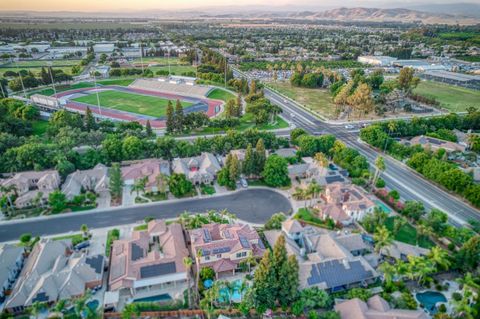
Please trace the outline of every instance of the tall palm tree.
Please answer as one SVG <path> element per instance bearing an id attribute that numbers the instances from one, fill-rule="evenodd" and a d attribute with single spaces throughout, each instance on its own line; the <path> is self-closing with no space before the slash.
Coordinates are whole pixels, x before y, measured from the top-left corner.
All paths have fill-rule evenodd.
<path id="1" fill-rule="evenodd" d="M 379 269 L 383 274 L 384 279 L 386 286 L 390 286 L 391 285 L 393 281 L 393 277 L 396 273 L 397 271 L 396 267 L 391 264 L 387 262 L 382 262 L 384 263 L 380 264 Z"/>
<path id="2" fill-rule="evenodd" d="M 197 297 L 197 301 L 199 301 L 199 290 L 200 272 L 201 268 L 200 263 L 200 259 L 203 255 L 203 253 L 202 249 L 198 249 L 195 256 L 196 266 L 196 285 Z"/>
<path id="3" fill-rule="evenodd" d="M 313 198 L 317 198 L 320 193 L 323 189 L 322 186 L 317 183 L 316 180 L 313 180 L 309 183 L 308 188 L 308 192 L 312 194 Z"/>
<path id="4" fill-rule="evenodd" d="M 477 293 L 480 291 L 480 285 L 475 282 L 474 278 L 470 272 L 467 272 L 463 278 L 458 278 L 456 281 L 462 286 L 464 290 L 469 290 L 473 291 Z"/>
<path id="5" fill-rule="evenodd" d="M 376 253 L 379 253 L 382 249 L 382 248 L 390 246 L 392 244 L 393 240 L 387 228 L 383 225 L 382 225 L 378 227 L 374 235 L 374 239 L 375 245 L 374 249 Z"/>
<path id="6" fill-rule="evenodd" d="M 435 265 L 437 269 L 437 271 L 440 270 L 448 270 L 451 264 L 450 260 L 449 259 L 449 255 L 447 251 L 438 246 L 435 246 L 430 249 L 430 251 L 427 256 Z"/>
<path id="7" fill-rule="evenodd" d="M 191 258 L 189 257 L 184 257 L 183 259 L 183 263 L 186 269 L 187 275 L 187 291 L 188 305 L 190 309 L 192 305 L 191 298 L 191 289 L 190 285 L 191 275 L 191 270 L 193 262 Z"/>
<path id="8" fill-rule="evenodd" d="M 296 200 L 302 200 L 304 197 L 305 193 L 304 189 L 300 187 L 296 187 L 294 192 L 292 193 L 292 197 Z"/>
<path id="9" fill-rule="evenodd" d="M 386 167 L 385 162 L 383 157 L 379 156 L 378 156 L 375 161 L 375 171 L 372 182 L 372 185 L 375 185 L 377 181 L 380 176 L 381 172 L 385 171 Z"/>

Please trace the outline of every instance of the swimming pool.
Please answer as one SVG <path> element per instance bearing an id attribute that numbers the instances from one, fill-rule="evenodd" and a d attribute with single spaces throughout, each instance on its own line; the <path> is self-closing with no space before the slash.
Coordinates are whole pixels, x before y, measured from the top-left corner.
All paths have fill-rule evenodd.
<path id="1" fill-rule="evenodd" d="M 384 212 L 388 214 L 390 214 L 392 210 L 385 204 L 382 201 L 378 200 L 374 200 L 375 203 L 377 207 L 381 209 Z"/>
<path id="2" fill-rule="evenodd" d="M 416 294 L 416 298 L 421 305 L 423 305 L 426 310 L 432 315 L 436 314 L 438 310 L 436 306 L 437 302 L 446 302 L 447 300 L 445 296 L 442 293 L 434 291 L 424 291 L 426 292 L 418 293 Z"/>
<path id="3" fill-rule="evenodd" d="M 235 303 L 239 303 L 242 301 L 243 293 L 245 292 L 241 292 L 242 282 L 241 278 L 233 282 L 233 288 L 231 292 L 227 287 L 220 288 L 218 301 L 224 303 L 222 302 L 227 302 L 230 300 Z"/>
<path id="4" fill-rule="evenodd" d="M 172 300 L 171 296 L 168 294 L 163 294 L 159 295 L 153 296 L 148 297 L 135 299 L 134 302 L 157 302 L 168 301 Z"/>

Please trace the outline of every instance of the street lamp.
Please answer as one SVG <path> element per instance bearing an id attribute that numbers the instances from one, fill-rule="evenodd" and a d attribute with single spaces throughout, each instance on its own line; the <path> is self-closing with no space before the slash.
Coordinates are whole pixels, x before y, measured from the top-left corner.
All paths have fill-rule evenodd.
<path id="1" fill-rule="evenodd" d="M 52 72 L 52 62 L 49 61 L 48 63 L 48 67 L 51 81 L 54 93 L 54 95 L 55 97 L 57 93 L 56 92 L 55 83 L 54 85 L 54 80 Z"/>

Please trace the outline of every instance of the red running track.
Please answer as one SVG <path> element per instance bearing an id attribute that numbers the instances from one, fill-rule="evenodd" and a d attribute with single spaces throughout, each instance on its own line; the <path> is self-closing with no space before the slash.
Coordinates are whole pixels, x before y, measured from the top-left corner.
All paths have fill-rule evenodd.
<path id="1" fill-rule="evenodd" d="M 115 86 L 102 86 L 97 88 L 98 89 L 110 89 L 141 94 L 155 96 L 173 100 L 183 100 L 195 103 L 202 102 L 208 105 L 207 114 L 210 117 L 214 116 L 216 108 L 221 105 L 223 101 L 209 99 L 207 98 L 198 98 L 169 93 L 158 92 L 142 89 L 136 89 L 127 87 Z M 102 107 L 99 108 L 94 106 L 95 107 L 90 107 L 91 111 L 96 114 L 114 119 L 125 121 L 135 121 L 141 123 L 142 125 L 146 125 L 147 119 L 143 116 L 132 113 L 120 111 Z M 69 100 L 68 99 L 65 107 L 74 111 L 86 112 L 88 105 Z M 81 88 L 62 92 L 56 94 L 55 97 L 59 98 L 62 97 L 77 93 L 84 93 L 95 89 L 96 88 Z M 154 120 L 150 120 L 150 123 L 153 128 L 164 128 L 166 125 L 164 120 Z"/>

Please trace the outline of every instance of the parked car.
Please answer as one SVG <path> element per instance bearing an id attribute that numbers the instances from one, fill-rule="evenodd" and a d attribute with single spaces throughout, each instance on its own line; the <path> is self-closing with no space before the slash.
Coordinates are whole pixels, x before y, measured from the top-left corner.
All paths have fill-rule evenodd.
<path id="1" fill-rule="evenodd" d="M 241 177 L 240 182 L 241 186 L 244 188 L 248 188 L 248 183 L 246 179 L 242 178 Z"/>
<path id="2" fill-rule="evenodd" d="M 90 244 L 88 240 L 83 242 L 82 242 L 78 244 L 73 248 L 78 251 L 88 247 L 90 246 Z"/>
<path id="3" fill-rule="evenodd" d="M 354 126 L 349 124 L 347 125 L 345 125 L 345 129 L 354 129 Z"/>

